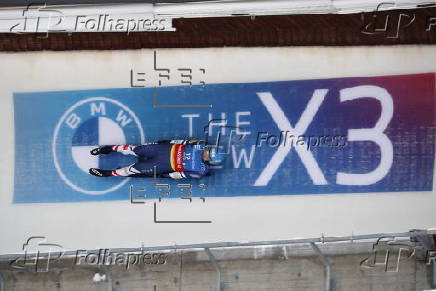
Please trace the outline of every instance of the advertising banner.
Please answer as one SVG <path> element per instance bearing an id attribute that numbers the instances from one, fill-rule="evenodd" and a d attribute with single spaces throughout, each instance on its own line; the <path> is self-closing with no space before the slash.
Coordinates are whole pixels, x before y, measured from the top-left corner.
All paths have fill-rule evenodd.
<path id="1" fill-rule="evenodd" d="M 14 93 L 15 139 L 15 160 L 14 203 L 67 202 L 113 200 L 130 200 L 133 192 L 141 189 L 144 199 L 177 198 L 186 194 L 180 185 L 188 183 L 189 195 L 196 197 L 223 197 L 232 196 L 422 191 L 432 191 L 435 151 L 435 74 L 408 75 L 251 83 L 219 84 L 149 88 L 136 88 Z M 115 153 L 105 156 L 91 156 L 89 151 L 98 145 L 137 144 L 170 139 L 206 139 L 209 143 L 218 144 L 226 156 L 225 164 L 212 168 L 212 174 L 199 180 L 179 180 L 117 177 L 99 178 L 88 174 L 89 168 L 115 169 L 135 162 L 135 158 Z M 163 195 L 162 184 L 167 184 L 166 191 Z"/>

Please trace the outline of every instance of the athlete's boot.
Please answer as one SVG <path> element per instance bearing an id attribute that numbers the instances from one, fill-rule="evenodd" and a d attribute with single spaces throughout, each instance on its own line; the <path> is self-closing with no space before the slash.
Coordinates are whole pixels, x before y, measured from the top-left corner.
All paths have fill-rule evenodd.
<path id="1" fill-rule="evenodd" d="M 90 174 L 95 176 L 102 177 L 108 177 L 113 176 L 111 170 L 105 170 L 94 168 L 90 168 L 89 171 Z"/>
<path id="2" fill-rule="evenodd" d="M 108 153 L 114 152 L 113 147 L 114 146 L 108 145 L 104 146 L 103 146 L 96 148 L 95 148 L 90 151 L 91 155 L 110 154 Z"/>

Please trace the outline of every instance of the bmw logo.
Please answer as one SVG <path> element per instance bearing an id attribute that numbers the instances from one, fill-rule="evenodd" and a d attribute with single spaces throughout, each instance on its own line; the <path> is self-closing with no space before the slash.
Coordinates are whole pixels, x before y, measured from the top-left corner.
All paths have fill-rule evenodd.
<path id="1" fill-rule="evenodd" d="M 76 191 L 86 194 L 94 195 L 105 194 L 117 190 L 128 182 L 128 178 L 121 179 L 116 177 L 103 179 L 97 178 L 88 174 L 89 168 L 114 169 L 119 166 L 125 166 L 134 162 L 130 158 L 114 152 L 108 156 L 103 155 L 97 156 L 90 155 L 90 150 L 101 145 L 130 144 L 143 144 L 145 139 L 141 123 L 133 111 L 119 101 L 105 97 L 92 97 L 80 101 L 70 107 L 62 116 L 55 127 L 52 145 L 53 160 L 55 168 L 63 182 Z"/>

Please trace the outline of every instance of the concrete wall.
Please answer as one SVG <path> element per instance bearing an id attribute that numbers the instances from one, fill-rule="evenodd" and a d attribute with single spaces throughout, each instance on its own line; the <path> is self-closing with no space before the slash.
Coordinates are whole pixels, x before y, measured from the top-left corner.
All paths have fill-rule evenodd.
<path id="1" fill-rule="evenodd" d="M 74 266 L 70 260 L 47 273 L 17 272 L 4 272 L 6 290 L 107 290 L 108 281 L 92 282 L 95 273 L 111 273 L 114 290 L 119 291 L 137 290 L 152 291 L 215 291 L 216 274 L 212 265 L 206 258 L 204 250 L 185 252 L 169 252 L 166 265 L 141 265 L 131 266 L 127 272 L 123 266 L 110 266 L 106 271 L 100 268 L 90 266 L 86 267 Z M 212 250 L 221 267 L 221 278 L 224 285 L 224 290 L 231 291 L 282 290 L 325 290 L 325 274 L 323 265 L 308 245 L 264 248 L 263 253 L 256 260 L 253 256 L 242 259 L 241 254 L 261 252 L 260 248 L 230 249 Z M 371 243 L 340 243 L 342 244 L 320 246 L 323 252 L 335 250 L 338 254 L 328 256 L 331 263 L 331 290 L 341 291 L 348 290 L 358 291 L 371 290 L 389 291 L 398 290 L 422 290 L 431 288 L 431 266 L 425 264 L 422 251 L 408 259 L 402 258 L 397 272 L 385 272 L 383 264 L 370 269 L 360 266 L 361 261 L 372 256 Z M 341 254 L 341 247 L 352 251 L 347 255 Z M 301 255 L 283 255 L 298 253 Z"/>

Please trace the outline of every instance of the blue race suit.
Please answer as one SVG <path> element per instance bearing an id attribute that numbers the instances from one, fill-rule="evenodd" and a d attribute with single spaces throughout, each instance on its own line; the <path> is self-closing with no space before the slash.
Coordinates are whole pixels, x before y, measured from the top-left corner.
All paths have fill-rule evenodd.
<path id="1" fill-rule="evenodd" d="M 201 158 L 206 145 L 205 141 L 193 140 L 166 140 L 137 146 L 115 146 L 115 151 L 121 152 L 127 154 L 133 154 L 137 156 L 139 160 L 134 164 L 126 168 L 124 172 L 119 170 L 114 171 L 114 175 L 121 176 L 154 176 L 154 170 L 158 177 L 169 177 L 177 179 L 184 178 L 201 178 L 209 172 L 210 166 Z"/>

